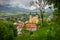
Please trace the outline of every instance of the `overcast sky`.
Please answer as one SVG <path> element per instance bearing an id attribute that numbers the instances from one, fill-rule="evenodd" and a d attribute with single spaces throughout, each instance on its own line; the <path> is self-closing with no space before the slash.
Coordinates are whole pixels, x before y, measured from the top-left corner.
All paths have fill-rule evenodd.
<path id="1" fill-rule="evenodd" d="M 35 5 L 31 6 L 30 5 L 30 1 L 32 1 L 32 0 L 0 0 L 0 5 L 4 5 L 8 4 L 12 7 L 18 7 L 28 9 L 32 10 L 37 8 L 36 7 Z M 34 0 L 33 1 L 37 1 L 38 0 Z"/>
<path id="2" fill-rule="evenodd" d="M 7 4 L 11 6 L 9 7 L 18 7 L 27 9 L 32 10 L 36 9 L 37 8 L 36 5 L 32 5 L 31 7 L 30 2 L 33 1 L 39 1 L 37 0 L 0 0 L 0 5 L 7 5 Z M 48 8 L 48 4 L 47 6 L 44 8 Z M 38 5 L 37 4 L 37 6 L 38 6 Z"/>

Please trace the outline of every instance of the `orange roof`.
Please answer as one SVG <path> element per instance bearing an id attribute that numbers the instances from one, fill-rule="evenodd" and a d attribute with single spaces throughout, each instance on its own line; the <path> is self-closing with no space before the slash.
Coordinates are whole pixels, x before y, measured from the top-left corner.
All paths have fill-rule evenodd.
<path id="1" fill-rule="evenodd" d="M 36 24 L 26 24 L 26 27 L 29 28 L 36 28 Z"/>
<path id="2" fill-rule="evenodd" d="M 21 24 L 20 22 L 17 26 L 20 28 L 23 26 L 22 22 Z"/>

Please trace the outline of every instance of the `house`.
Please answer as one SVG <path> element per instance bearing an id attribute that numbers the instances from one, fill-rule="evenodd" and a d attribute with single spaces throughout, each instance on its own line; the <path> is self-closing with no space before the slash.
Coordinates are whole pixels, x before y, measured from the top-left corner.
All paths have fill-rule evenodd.
<path id="1" fill-rule="evenodd" d="M 18 35 L 23 33 L 21 32 L 22 30 L 23 24 L 22 23 L 18 23 L 17 25 L 17 29 Z"/>
<path id="2" fill-rule="evenodd" d="M 37 28 L 36 24 L 26 24 L 26 30 L 31 31 L 36 31 L 37 29 Z"/>

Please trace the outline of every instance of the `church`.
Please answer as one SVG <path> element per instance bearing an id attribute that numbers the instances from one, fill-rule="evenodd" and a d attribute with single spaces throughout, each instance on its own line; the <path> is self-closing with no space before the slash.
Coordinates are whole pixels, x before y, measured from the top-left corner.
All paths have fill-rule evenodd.
<path id="1" fill-rule="evenodd" d="M 36 23 L 36 25 L 39 21 L 38 14 L 37 13 L 34 15 L 33 16 L 30 12 L 29 21 L 29 23 Z"/>

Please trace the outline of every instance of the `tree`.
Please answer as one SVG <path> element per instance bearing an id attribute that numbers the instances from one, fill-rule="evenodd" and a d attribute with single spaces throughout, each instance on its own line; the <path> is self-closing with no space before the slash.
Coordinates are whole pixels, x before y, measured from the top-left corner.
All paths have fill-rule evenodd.
<path id="1" fill-rule="evenodd" d="M 47 0 L 48 2 L 48 4 L 52 4 L 53 3 L 55 8 L 58 8 L 59 12 L 60 10 L 60 0 Z"/>
<path id="2" fill-rule="evenodd" d="M 55 8 L 56 8 L 58 9 L 54 11 L 53 16 L 54 14 L 52 21 L 53 22 L 54 22 L 56 29 L 55 28 L 56 32 L 55 30 L 56 34 L 55 35 L 55 40 L 59 40 L 60 38 L 59 39 L 60 35 L 60 0 L 47 0 L 49 4 L 53 3 Z"/>
<path id="3" fill-rule="evenodd" d="M 48 2 L 48 4 L 52 4 L 53 3 L 55 8 L 57 8 L 57 10 L 55 10 L 53 14 L 54 16 L 53 21 L 58 25 L 59 25 L 60 19 L 60 0 L 47 0 Z"/>
<path id="4" fill-rule="evenodd" d="M 0 21 L 0 40 L 13 40 L 13 38 L 17 36 L 17 32 L 16 28 L 11 22 L 7 21 Z"/>

